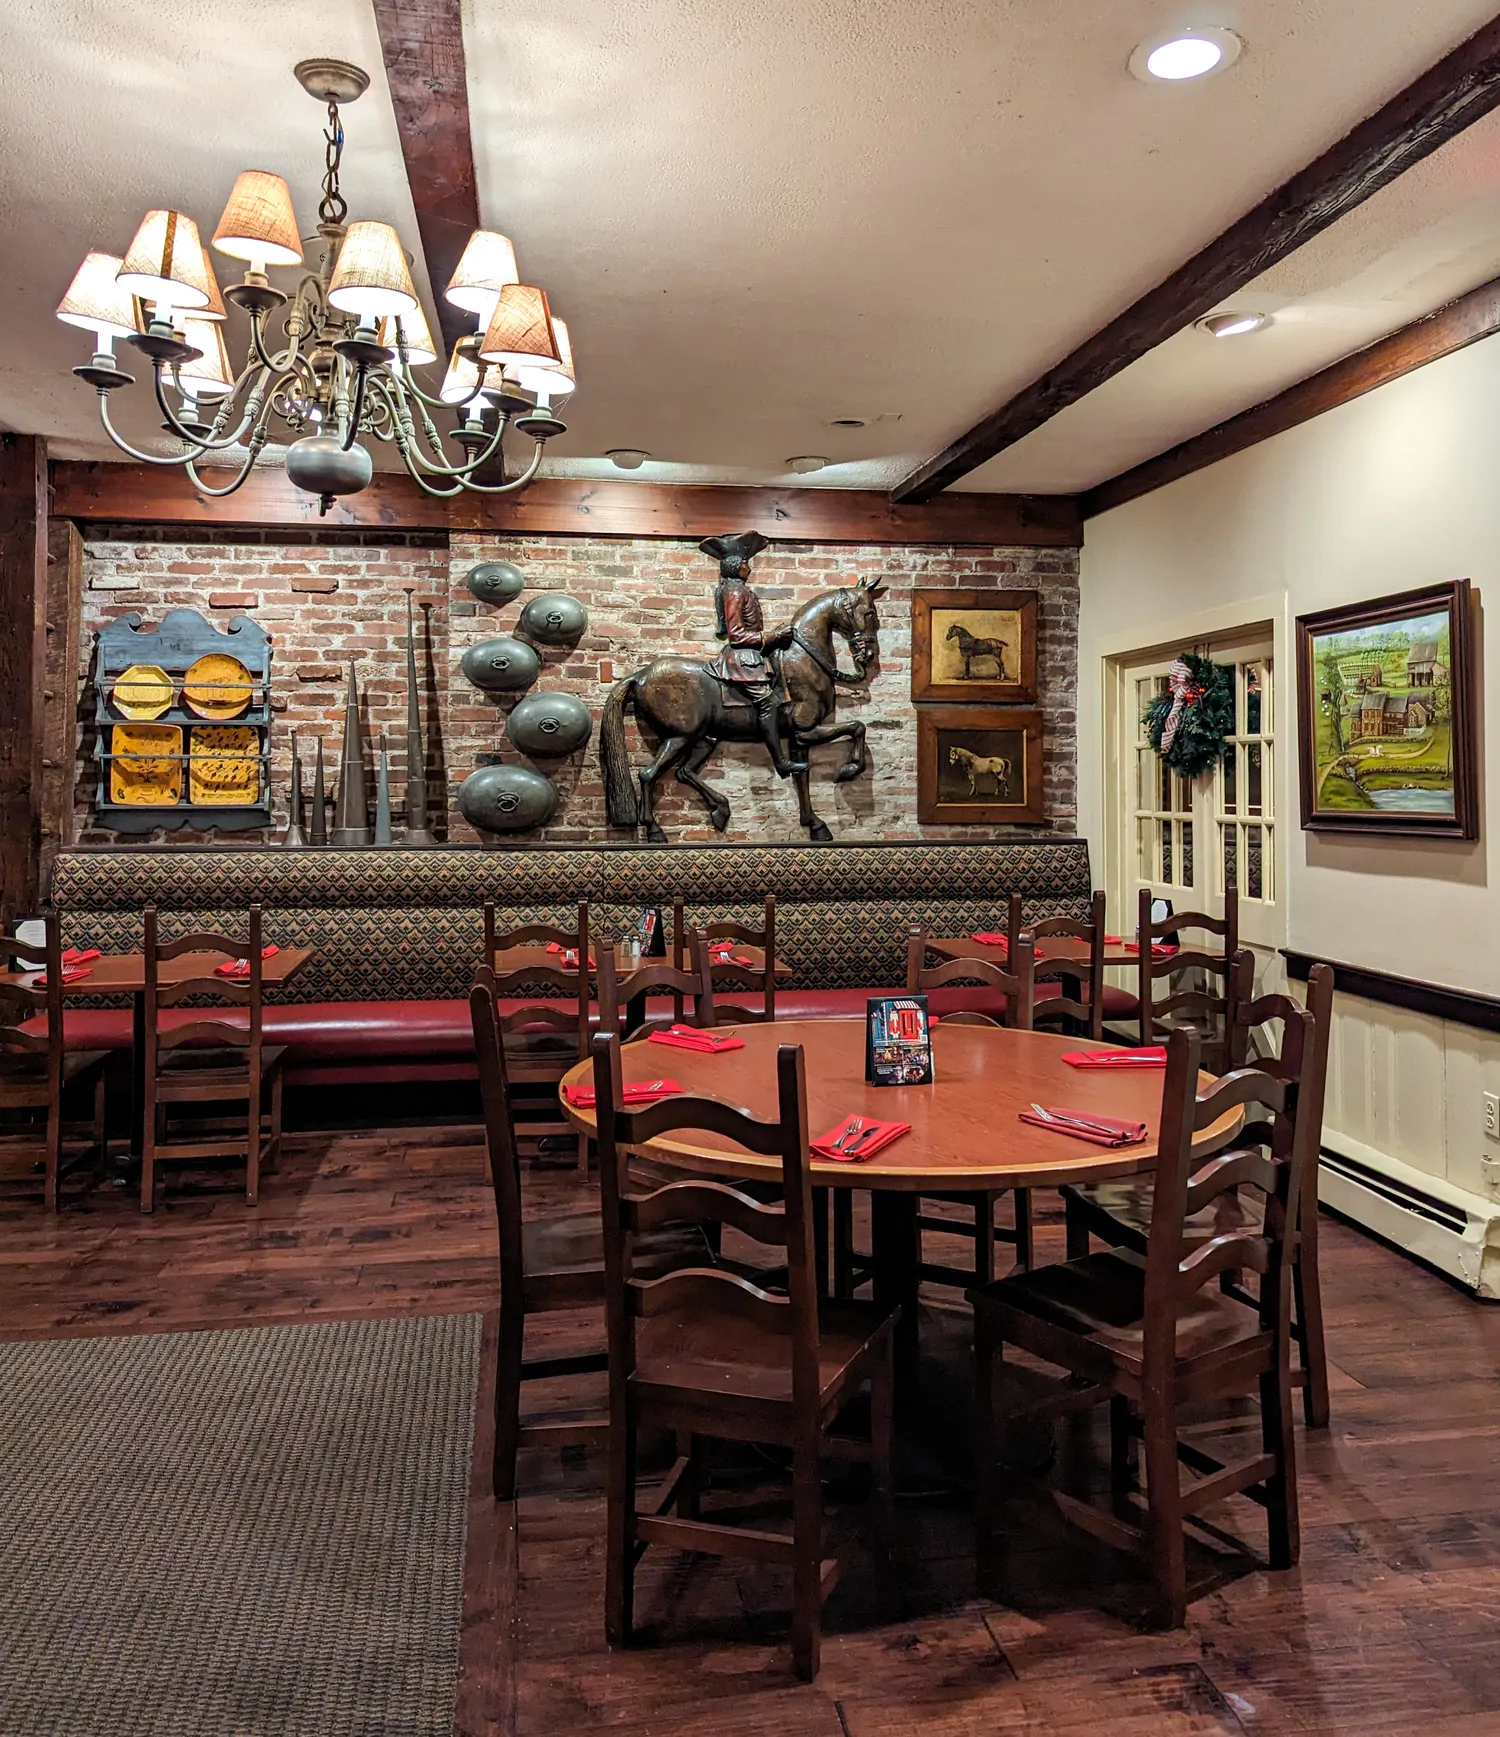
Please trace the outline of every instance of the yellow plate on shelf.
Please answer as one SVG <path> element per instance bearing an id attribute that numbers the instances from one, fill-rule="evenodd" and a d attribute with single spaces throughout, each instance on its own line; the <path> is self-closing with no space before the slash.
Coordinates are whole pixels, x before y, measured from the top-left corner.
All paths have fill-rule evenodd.
<path id="1" fill-rule="evenodd" d="M 136 665 L 128 668 L 116 678 L 111 694 L 112 705 L 124 716 L 133 720 L 148 721 L 156 718 L 171 707 L 174 696 L 173 682 L 166 672 L 157 666 Z"/>
<path id="2" fill-rule="evenodd" d="M 184 704 L 201 716 L 208 718 L 234 718 L 247 708 L 253 696 L 253 681 L 247 666 L 230 654 L 212 653 L 200 657 L 188 669 L 183 679 Z"/>
<path id="3" fill-rule="evenodd" d="M 114 726 L 111 745 L 115 758 L 110 761 L 110 798 L 115 804 L 152 807 L 175 806 L 182 795 L 182 761 L 167 756 L 181 755 L 183 734 L 181 727 L 144 724 Z"/>
<path id="4" fill-rule="evenodd" d="M 189 756 L 189 797 L 194 805 L 251 806 L 260 801 L 259 731 L 252 727 L 195 727 L 191 733 Z"/>

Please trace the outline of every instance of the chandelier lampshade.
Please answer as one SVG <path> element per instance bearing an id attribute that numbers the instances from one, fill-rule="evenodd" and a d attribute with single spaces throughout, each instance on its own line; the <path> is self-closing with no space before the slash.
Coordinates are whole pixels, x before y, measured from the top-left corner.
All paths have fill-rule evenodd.
<path id="1" fill-rule="evenodd" d="M 520 282 L 512 242 L 502 234 L 480 230 L 471 236 L 445 292 L 447 300 L 453 305 L 478 315 L 482 325 L 488 327 L 502 290 L 508 285 Z"/>
<path id="2" fill-rule="evenodd" d="M 388 223 L 363 221 L 350 224 L 336 263 L 327 298 L 332 307 L 376 321 L 383 315 L 410 315 L 419 305 L 398 235 Z"/>
<path id="3" fill-rule="evenodd" d="M 210 300 L 207 306 L 198 311 L 197 315 L 199 319 L 211 321 L 223 321 L 227 319 L 227 312 L 222 294 L 206 247 L 202 250 L 204 277 L 210 291 Z"/>
<path id="4" fill-rule="evenodd" d="M 499 369 L 487 364 L 483 365 L 481 383 L 481 367 L 470 353 L 461 350 L 455 345 L 439 395 L 444 403 L 452 405 L 467 404 L 477 390 L 501 392 L 502 386 Z"/>
<path id="5" fill-rule="evenodd" d="M 549 398 L 560 398 L 572 392 L 576 386 L 576 376 L 567 324 L 562 318 L 554 316 L 552 322 L 560 359 L 556 366 L 550 367 L 535 365 L 518 367 L 517 376 L 523 388 Z"/>
<path id="6" fill-rule="evenodd" d="M 236 380 L 230 366 L 222 324 L 209 319 L 203 314 L 182 318 L 180 328 L 184 340 L 203 354 L 180 364 L 179 374 L 183 387 L 199 398 L 222 396 L 233 388 Z"/>
<path id="7" fill-rule="evenodd" d="M 250 170 L 239 173 L 212 239 L 214 247 L 223 254 L 246 261 L 252 272 L 263 273 L 267 265 L 285 266 L 300 263 L 303 258 L 299 233 L 288 184 L 281 176 L 262 170 Z"/>
<path id="8" fill-rule="evenodd" d="M 480 359 L 514 369 L 559 366 L 561 358 L 545 291 L 534 286 L 511 284 L 503 289 L 479 350 Z"/>
<path id="9" fill-rule="evenodd" d="M 116 281 L 123 262 L 119 257 L 91 250 L 80 266 L 56 311 L 58 320 L 96 332 L 100 349 L 108 349 L 113 338 L 132 335 L 136 330 L 132 297 Z"/>
<path id="10" fill-rule="evenodd" d="M 404 341 L 407 360 L 412 366 L 422 366 L 436 361 L 438 356 L 424 312 L 419 304 L 409 313 L 398 315 L 386 315 L 381 321 L 379 329 L 379 342 L 385 348 L 396 350 L 398 325 Z"/>
<path id="11" fill-rule="evenodd" d="M 204 253 L 197 226 L 191 218 L 171 210 L 152 210 L 142 221 L 124 257 L 116 282 L 125 292 L 152 302 L 160 308 L 194 310 L 208 307 L 214 298 L 204 271 Z"/>

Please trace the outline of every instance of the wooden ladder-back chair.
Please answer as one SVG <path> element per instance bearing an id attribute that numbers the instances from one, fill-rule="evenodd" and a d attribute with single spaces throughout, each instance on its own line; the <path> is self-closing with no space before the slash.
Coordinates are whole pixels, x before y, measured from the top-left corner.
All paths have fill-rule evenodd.
<path id="1" fill-rule="evenodd" d="M 752 994 L 760 995 L 760 1008 L 716 1003 L 717 1022 L 727 1024 L 767 1022 L 775 1020 L 776 974 L 775 895 L 765 895 L 763 926 L 760 930 L 730 919 L 715 920 L 696 927 L 707 948 L 717 941 L 732 941 L 755 947 L 764 953 L 763 971 L 730 962 L 717 964 L 710 961 L 710 975 L 715 983 L 722 981 L 741 987 L 748 985 Z M 688 969 L 687 925 L 684 901 L 679 897 L 673 901 L 672 937 L 672 960 L 678 970 Z"/>
<path id="2" fill-rule="evenodd" d="M 844 1565 L 853 1537 L 836 1544 L 825 1536 L 820 1462 L 824 1457 L 869 1462 L 872 1486 L 871 1514 L 883 1538 L 888 1530 L 892 1497 L 893 1314 L 883 1315 L 870 1305 L 819 1300 L 816 1281 L 803 1052 L 799 1046 L 781 1045 L 777 1061 L 779 1115 L 765 1122 L 712 1100 L 675 1096 L 635 1111 L 623 1110 L 619 1039 L 598 1037 L 594 1048 L 607 1284 L 611 1421 L 606 1550 L 606 1636 L 613 1645 L 631 1640 L 634 1569 L 649 1544 L 785 1565 L 793 1576 L 792 1652 L 797 1675 L 810 1682 L 818 1673 L 822 1604 Z M 784 1197 L 769 1204 L 716 1180 L 675 1180 L 644 1194 L 625 1193 L 623 1152 L 683 1128 L 712 1130 L 752 1152 L 781 1158 Z M 790 1534 L 731 1524 L 703 1510 L 701 1438 L 770 1445 L 791 1450 L 793 1519 Z M 730 1226 L 757 1243 L 785 1251 L 785 1293 L 771 1293 L 728 1271 L 702 1266 L 655 1278 L 638 1270 L 639 1241 L 670 1226 L 706 1222 Z M 646 1509 L 637 1506 L 637 1444 L 642 1432 L 656 1427 L 674 1431 L 684 1452 Z M 834 1432 L 841 1413 L 868 1387 L 868 1429 L 863 1438 Z"/>
<path id="3" fill-rule="evenodd" d="M 488 900 L 484 906 L 484 964 L 495 976 L 495 990 L 504 1000 L 499 1016 L 510 1086 L 552 1088 L 545 1100 L 529 1094 L 518 1100 L 513 1093 L 512 1115 L 525 1104 L 525 1119 L 512 1119 L 513 1137 L 526 1142 L 572 1137 L 557 1105 L 557 1086 L 569 1069 L 588 1057 L 591 1032 L 589 906 L 579 903 L 576 930 L 570 931 L 545 923 L 528 924 L 501 934 L 496 931 L 496 906 Z M 497 969 L 498 953 L 521 947 L 558 950 L 510 971 Z M 578 1134 L 576 1141 L 579 1172 L 587 1173 L 589 1158 L 588 1137 Z M 526 999 L 541 988 L 556 989 L 559 995 Z M 564 962 L 570 952 L 576 957 L 573 966 Z"/>
<path id="4" fill-rule="evenodd" d="M 648 995 L 670 993 L 673 998 L 673 1023 L 683 1023 L 702 1028 L 712 1028 L 716 1022 L 716 1006 L 706 946 L 695 930 L 686 936 L 688 967 L 680 970 L 666 960 L 651 960 L 621 976 L 616 967 L 613 946 L 602 947 L 598 958 L 599 1032 L 603 1035 L 619 1035 L 624 1041 L 645 1032 L 651 1021 L 643 1020 L 631 1030 L 627 1029 L 633 1004 L 644 1006 Z M 685 1012 L 688 997 L 693 1000 L 693 1013 Z"/>
<path id="5" fill-rule="evenodd" d="M 1235 1009 L 1230 1058 L 1231 1069 L 1251 1066 L 1298 1085 L 1301 1103 L 1321 1139 L 1332 1009 L 1333 972 L 1322 965 L 1310 975 L 1306 1009 L 1286 995 L 1253 996 L 1254 955 L 1242 948 L 1236 959 Z M 1299 1356 L 1291 1381 L 1302 1389 L 1304 1413 L 1308 1427 L 1326 1427 L 1330 1419 L 1330 1394 L 1318 1261 L 1317 1156 L 1303 1170 L 1303 1193 L 1293 1245 L 1293 1293 L 1292 1340 Z M 1117 1182 L 1063 1186 L 1069 1260 L 1088 1255 L 1093 1236 L 1109 1246 L 1147 1252 L 1155 1192 L 1150 1178 L 1129 1178 Z M 1236 1195 L 1220 1196 L 1213 1209 L 1188 1220 L 1186 1235 L 1202 1244 L 1238 1225 L 1242 1216 Z M 1251 1057 L 1253 1032 L 1275 1022 L 1281 1024 L 1280 1047 L 1275 1054 Z M 1269 1144 L 1269 1128 L 1263 1124 L 1250 1124 L 1236 1142 Z M 1226 1272 L 1220 1282 L 1232 1293 L 1236 1275 Z M 1305 1011 L 1313 1021 L 1310 1039 L 1300 1015 Z"/>
<path id="6" fill-rule="evenodd" d="M 57 918 L 48 915 L 41 947 L 0 929 L 0 973 L 45 972 L 45 983 L 26 985 L 0 984 L 0 1118 L 13 1111 L 26 1112 L 26 1124 L 16 1134 L 0 1125 L 0 1154 L 40 1169 L 45 1211 L 58 1211 L 62 1176 L 96 1149 L 102 1162 L 106 1154 L 105 1073 L 110 1055 L 103 1051 L 66 1051 L 64 1035 L 61 946 Z M 75 1125 L 64 1121 L 64 1097 L 92 1088 L 92 1117 L 86 1142 L 77 1139 Z M 82 1146 L 72 1165 L 64 1165 L 65 1153 L 70 1146 Z"/>
<path id="7" fill-rule="evenodd" d="M 493 970 L 480 966 L 469 995 L 490 1173 L 496 1205 L 500 1256 L 500 1315 L 495 1397 L 495 1437 L 492 1476 L 496 1499 L 509 1500 L 515 1495 L 517 1454 L 521 1446 L 603 1445 L 609 1433 L 604 1403 L 522 1423 L 520 1409 L 522 1383 L 605 1371 L 608 1361 L 601 1328 L 599 1350 L 527 1360 L 524 1354 L 525 1321 L 531 1315 L 604 1306 L 605 1285 L 602 1223 L 598 1211 L 525 1219 L 519 1156 L 513 1131 L 507 1062 Z M 636 1246 L 637 1262 L 655 1272 L 704 1261 L 708 1253 L 702 1231 L 660 1235 Z"/>
<path id="8" fill-rule="evenodd" d="M 1267 1508 L 1271 1567 L 1289 1569 L 1298 1559 L 1299 1540 L 1291 1386 L 1292 1249 L 1307 1164 L 1316 1160 L 1318 1082 L 1307 1074 L 1300 1083 L 1257 1068 L 1242 1068 L 1197 1091 L 1200 1040 L 1182 1029 L 1168 1039 L 1153 1215 L 1146 1254 L 1113 1248 L 973 1290 L 982 1487 L 977 1529 L 982 1566 L 993 1540 L 998 1499 L 996 1375 L 1004 1346 L 1011 1345 L 1064 1370 L 1070 1379 L 1053 1397 L 1019 1414 L 1031 1422 L 1110 1402 L 1114 1511 L 1054 1491 L 1062 1513 L 1109 1544 L 1145 1555 L 1154 1577 L 1158 1616 L 1170 1628 L 1184 1624 L 1187 1604 L 1185 1522 L 1234 1493 L 1248 1496 Z M 1185 1408 L 1259 1392 L 1261 1451 L 1227 1467 L 1179 1435 Z M 1260 1224 L 1200 1243 L 1188 1231 L 1189 1219 L 1229 1190 L 1261 1192 L 1266 1204 Z M 1192 1139 L 1237 1106 L 1265 1105 L 1270 1119 L 1246 1131 L 1250 1138 L 1200 1160 Z M 1146 1484 L 1138 1523 L 1126 1518 L 1136 1435 L 1143 1439 Z M 1226 1293 L 1214 1281 L 1228 1269 L 1259 1274 L 1258 1294 Z M 1316 1045 L 1313 1014 L 1296 1012 L 1303 1034 L 1285 1045 L 1307 1055 Z M 1183 1487 L 1180 1465 L 1198 1475 Z"/>
<path id="9" fill-rule="evenodd" d="M 250 908 L 248 940 L 211 933 L 192 933 L 162 944 L 158 938 L 156 908 L 148 904 L 144 914 L 144 1129 L 140 1203 L 143 1214 L 153 1211 L 157 1162 L 245 1156 L 247 1204 L 257 1205 L 261 1168 L 278 1156 L 282 1133 L 283 1046 L 265 1046 L 262 1033 L 262 919 L 259 905 Z M 245 1103 L 246 1134 L 212 1139 L 171 1138 L 170 1119 L 173 1106 L 220 1104 Z M 205 961 L 198 975 L 161 984 L 161 965 L 198 952 L 248 960 L 248 976 L 238 980 L 217 976 L 214 965 Z M 195 1008 L 163 1018 L 163 1012 L 190 998 L 208 996 L 246 1011 L 243 1019 L 223 1018 L 224 1007 Z"/>
<path id="10" fill-rule="evenodd" d="M 1232 1025 L 1233 966 L 1238 949 L 1237 890 L 1233 886 L 1226 890 L 1222 918 L 1199 912 L 1177 912 L 1152 921 L 1153 896 L 1149 889 L 1140 889 L 1138 908 L 1138 1011 L 1139 1043 L 1152 1045 L 1175 1024 L 1184 1023 L 1216 1035 L 1202 1035 L 1204 1066 L 1221 1073 L 1228 1063 L 1229 1035 Z M 1172 979 L 1192 968 L 1222 981 L 1222 991 L 1199 988 L 1171 989 Z M 1183 930 L 1198 930 L 1223 939 L 1223 951 L 1181 945 L 1177 938 Z M 1169 993 L 1157 1000 L 1153 985 L 1165 979 Z M 1158 953 L 1156 943 L 1169 941 L 1178 947 L 1173 953 Z"/>
<path id="11" fill-rule="evenodd" d="M 1104 966 L 1106 919 L 1106 896 L 1101 890 L 1093 895 L 1089 920 L 1060 917 L 1045 918 L 1023 923 L 1021 894 L 1012 894 L 1009 901 L 1007 943 L 1012 951 L 1024 934 L 1029 934 L 1034 948 L 1034 1026 L 1075 1022 L 1089 1039 L 1101 1039 L 1106 997 Z M 1045 959 L 1045 942 L 1048 937 L 1076 938 L 1089 944 L 1087 960 Z M 1070 996 L 1068 989 L 1075 986 L 1077 993 Z"/>

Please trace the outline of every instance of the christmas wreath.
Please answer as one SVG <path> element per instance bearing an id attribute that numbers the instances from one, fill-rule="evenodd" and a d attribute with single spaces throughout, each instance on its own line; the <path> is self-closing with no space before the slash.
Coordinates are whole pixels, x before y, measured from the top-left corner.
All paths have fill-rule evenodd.
<path id="1" fill-rule="evenodd" d="M 1144 717 L 1149 742 L 1170 769 L 1184 776 L 1195 777 L 1209 770 L 1221 758 L 1224 740 L 1234 727 L 1233 670 L 1188 652 L 1174 661 L 1168 670 L 1168 689 L 1153 699 Z"/>

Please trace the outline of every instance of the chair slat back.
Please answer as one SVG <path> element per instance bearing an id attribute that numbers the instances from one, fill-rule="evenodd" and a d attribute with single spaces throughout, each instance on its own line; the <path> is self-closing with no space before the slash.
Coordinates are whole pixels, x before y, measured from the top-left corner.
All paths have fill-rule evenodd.
<path id="1" fill-rule="evenodd" d="M 507 1012 L 499 1021 L 502 1032 L 541 1028 L 572 1032 L 579 1059 L 588 1056 L 590 1007 L 589 907 L 586 901 L 578 905 L 578 927 L 573 933 L 545 923 L 528 924 L 499 935 L 496 930 L 496 907 L 490 900 L 484 906 L 485 946 L 484 966 L 489 970 L 495 994 L 506 998 L 542 987 L 558 989 L 559 997 L 539 999 Z M 499 950 L 534 945 L 559 947 L 556 964 L 537 964 L 497 973 L 494 964 Z M 565 950 L 573 950 L 577 960 L 573 967 L 562 963 Z"/>
<path id="2" fill-rule="evenodd" d="M 524 925 L 501 934 L 497 932 L 497 910 L 494 901 L 486 901 L 483 907 L 484 933 L 484 963 L 494 970 L 496 952 L 501 949 L 530 945 L 557 945 L 561 948 L 576 949 L 581 960 L 586 960 L 588 953 L 589 907 L 586 901 L 578 905 L 576 930 L 568 931 L 556 926 L 540 922 Z"/>
<path id="3" fill-rule="evenodd" d="M 630 1001 L 652 993 L 673 995 L 674 1021 L 712 1029 L 717 1017 L 706 946 L 696 932 L 690 931 L 687 938 L 688 969 L 680 970 L 665 960 L 652 960 L 621 977 L 616 966 L 613 944 L 602 945 L 598 959 L 599 1029 L 602 1034 L 628 1036 L 623 1026 Z M 690 996 L 694 1003 L 693 1015 L 685 1015 L 685 1002 Z"/>
<path id="4" fill-rule="evenodd" d="M 159 936 L 156 906 L 148 904 L 144 913 L 144 980 L 145 1066 L 154 1073 L 160 1052 L 191 1043 L 246 1049 L 252 1078 L 258 1077 L 262 1044 L 263 929 L 260 906 L 250 906 L 248 940 L 198 931 L 163 943 Z M 205 952 L 222 954 L 249 962 L 248 977 L 237 980 L 223 978 L 207 967 L 202 974 L 161 983 L 161 966 L 181 956 Z M 160 1013 L 191 996 L 210 995 L 222 1003 L 248 1009 L 245 1024 L 215 1019 L 211 1009 L 203 1009 L 203 1018 L 163 1030 Z"/>
<path id="5" fill-rule="evenodd" d="M 1023 933 L 1008 950 L 1008 970 L 985 959 L 969 958 L 946 961 L 932 968 L 924 965 L 929 934 L 925 927 L 914 925 L 908 931 L 906 988 L 910 994 L 919 993 L 949 984 L 983 984 L 998 990 L 1005 996 L 1004 1024 L 1014 1030 L 1032 1030 L 1034 1015 L 1034 950 L 1031 936 Z"/>
<path id="6" fill-rule="evenodd" d="M 1202 1046 L 1196 1034 L 1181 1029 L 1170 1034 L 1152 1218 L 1147 1250 L 1146 1353 L 1159 1378 L 1166 1380 L 1174 1354 L 1177 1315 L 1209 1280 L 1228 1270 L 1248 1269 L 1261 1275 L 1260 1320 L 1263 1331 L 1290 1333 L 1292 1263 L 1285 1257 L 1308 1199 L 1320 1148 L 1331 1018 L 1333 972 L 1319 965 L 1310 978 L 1307 1008 L 1282 995 L 1244 1004 L 1247 1024 L 1266 1023 L 1250 1017 L 1258 1006 L 1283 1023 L 1279 1054 L 1236 1069 L 1199 1091 L 1196 1079 Z M 1260 1228 L 1228 1231 L 1203 1243 L 1186 1222 L 1220 1195 L 1250 1186 L 1266 1198 Z M 1196 1162 L 1191 1138 L 1236 1107 L 1262 1105 L 1269 1115 L 1244 1127 L 1232 1148 Z"/>
<path id="7" fill-rule="evenodd" d="M 1177 912 L 1152 921 L 1153 894 L 1147 887 L 1139 892 L 1137 933 L 1140 1043 L 1153 1044 L 1170 1026 L 1166 1023 L 1173 1014 L 1212 1024 L 1213 1034 L 1201 1040 L 1205 1065 L 1221 1069 L 1228 1065 L 1233 1023 L 1234 971 L 1238 948 L 1238 891 L 1232 886 L 1225 891 L 1223 917 L 1201 912 Z M 1153 985 L 1164 980 L 1168 983 L 1192 968 L 1222 979 L 1222 990 L 1196 988 L 1172 989 L 1159 998 Z M 1157 943 L 1172 937 L 1175 944 L 1182 930 L 1198 930 L 1223 939 L 1222 951 L 1207 947 L 1182 947 L 1169 954 L 1157 952 Z"/>
<path id="8" fill-rule="evenodd" d="M 1034 974 L 1036 982 L 1075 979 L 1081 993 L 1037 999 L 1033 1015 L 1037 1024 L 1057 1023 L 1072 1018 L 1085 1026 L 1090 1039 L 1102 1039 L 1106 909 L 1106 895 L 1100 890 L 1092 896 L 1089 919 L 1054 917 L 1034 920 L 1022 930 L 1020 894 L 1011 895 L 1009 936 L 1013 946 L 1024 931 L 1029 933 L 1036 951 Z M 1085 941 L 1089 949 L 1086 959 L 1045 958 L 1044 941 L 1051 936 Z"/>
<path id="9" fill-rule="evenodd" d="M 628 1381 L 636 1366 L 636 1321 L 672 1307 L 694 1315 L 722 1312 L 786 1338 L 796 1409 L 804 1416 L 818 1395 L 818 1324 L 804 1055 L 800 1046 L 781 1045 L 777 1055 L 778 1115 L 765 1122 L 712 1099 L 672 1097 L 633 1111 L 624 1109 L 619 1037 L 600 1033 L 593 1045 L 612 1384 Z M 716 1183 L 671 1183 L 639 1196 L 626 1193 L 626 1154 L 663 1135 L 685 1129 L 718 1132 L 751 1152 L 781 1158 L 782 1202 L 766 1204 L 730 1186 Z M 633 1255 L 636 1237 L 669 1223 L 725 1223 L 767 1246 L 786 1250 L 786 1293 L 771 1293 L 726 1270 L 698 1267 L 648 1279 L 637 1276 Z"/>
<path id="10" fill-rule="evenodd" d="M 522 1295 L 524 1271 L 520 1169 L 513 1128 L 506 1064 L 496 1002 L 496 976 L 491 968 L 481 965 L 475 973 L 469 997 L 487 1151 L 499 1231 L 501 1292 L 511 1298 Z"/>
<path id="11" fill-rule="evenodd" d="M 22 973 L 44 970 L 46 982 L 40 985 L 0 985 L 0 1050 L 50 1055 L 52 1069 L 60 1074 L 64 1049 L 61 946 L 59 925 L 55 915 L 44 916 L 44 939 L 40 947 L 10 932 L 0 929 L 0 971 Z M 45 1014 L 45 1033 L 26 1032 L 20 1028 L 40 1014 Z M 7 1017 L 6 1009 L 13 1010 L 14 1018 Z"/>
<path id="12" fill-rule="evenodd" d="M 715 964 L 710 960 L 710 975 L 715 980 L 730 980 L 738 984 L 748 983 L 762 998 L 760 1009 L 721 1003 L 716 1006 L 719 1023 L 748 1023 L 767 1022 L 775 1020 L 776 972 L 775 894 L 765 895 L 763 927 L 758 929 L 731 919 L 717 919 L 697 927 L 706 944 L 724 940 L 735 941 L 762 949 L 765 969 L 759 973 L 733 963 Z M 684 900 L 678 896 L 672 903 L 672 961 L 679 971 L 688 968 L 688 931 Z"/>

